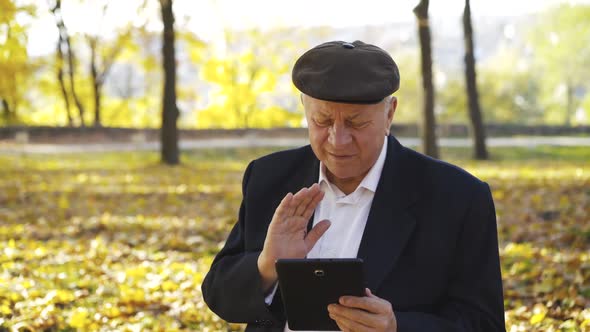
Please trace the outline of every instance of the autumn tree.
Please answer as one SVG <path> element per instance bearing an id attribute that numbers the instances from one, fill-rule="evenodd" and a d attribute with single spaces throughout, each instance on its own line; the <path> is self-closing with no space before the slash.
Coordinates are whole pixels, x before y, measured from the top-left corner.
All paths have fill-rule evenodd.
<path id="1" fill-rule="evenodd" d="M 479 103 L 479 99 L 476 80 L 476 66 L 474 54 L 474 43 L 471 14 L 470 0 L 466 0 L 463 15 L 463 24 L 465 51 L 465 67 L 466 87 L 468 99 L 469 116 L 471 127 L 472 135 L 474 142 L 474 158 L 481 160 L 489 159 L 485 141 L 485 129 L 483 125 L 483 118 Z"/>
<path id="2" fill-rule="evenodd" d="M 492 107 L 483 107 L 482 112 L 486 122 L 500 124 L 537 125 L 544 124 L 545 112 L 541 104 L 541 86 L 544 78 L 542 73 L 535 70 L 529 58 L 524 55 L 525 51 L 518 47 L 503 47 L 493 55 L 480 62 L 477 72 L 477 82 L 478 90 L 484 92 L 478 95 L 481 105 L 488 105 Z M 437 113 L 437 120 L 441 122 L 469 124 L 468 104 L 465 86 L 465 79 L 454 72 L 448 72 L 444 88 L 437 91 L 437 95 L 441 111 Z"/>
<path id="3" fill-rule="evenodd" d="M 296 48 L 287 41 L 281 42 L 275 35 L 283 32 L 279 30 L 263 32 L 256 30 L 250 30 L 241 35 L 226 31 L 225 36 L 226 48 L 225 52 L 211 53 L 204 56 L 201 74 L 201 78 L 215 86 L 209 96 L 209 104 L 207 108 L 199 111 L 197 117 L 197 126 L 201 128 L 221 127 L 226 128 L 243 128 L 285 126 L 299 126 L 303 118 L 302 113 L 292 112 L 278 105 L 277 101 L 272 99 L 272 94 L 277 92 L 279 88 L 279 81 L 284 78 L 286 82 L 290 82 L 290 78 L 285 75 L 289 73 L 289 66 L 285 61 L 286 57 L 295 59 Z M 257 45 L 240 50 L 233 49 L 234 44 Z M 291 93 L 291 90 L 284 90 L 283 93 Z M 268 44 L 266 40 L 274 40 Z"/>
<path id="4" fill-rule="evenodd" d="M 63 99 L 69 126 L 74 126 L 74 122 L 71 110 L 70 102 L 70 98 L 64 77 L 65 70 L 64 69 L 64 54 L 62 48 L 61 36 L 56 46 L 56 56 L 55 60 L 56 66 L 56 77 L 59 84 L 60 90 L 61 95 Z"/>
<path id="5" fill-rule="evenodd" d="M 414 13 L 417 19 L 421 53 L 422 85 L 424 94 L 423 99 L 422 137 L 423 150 L 425 154 L 435 158 L 439 156 L 436 140 L 436 125 L 434 112 L 435 96 L 432 74 L 432 62 L 431 37 L 428 13 L 429 0 L 420 0 L 419 4 L 414 9 Z"/>
<path id="6" fill-rule="evenodd" d="M 548 114 L 554 118 L 555 122 L 559 122 L 565 125 L 571 125 L 575 119 L 575 112 L 590 89 L 590 37 L 590 4 L 564 4 L 552 8 L 541 14 L 536 24 L 533 25 L 529 34 L 529 39 L 535 59 L 535 69 L 543 74 L 543 84 L 545 99 L 543 103 Z"/>
<path id="7" fill-rule="evenodd" d="M 102 89 L 92 95 L 92 103 L 96 104 L 96 96 L 99 95 L 99 112 L 100 124 L 110 126 L 161 127 L 162 77 L 161 49 L 156 46 L 161 45 L 162 38 L 161 32 L 151 31 L 146 27 L 151 24 L 153 19 L 147 9 L 148 1 L 143 0 L 134 13 L 133 21 L 110 31 L 110 38 L 101 33 L 95 33 L 91 36 L 97 38 L 96 53 L 97 72 L 100 73 L 102 67 Z M 114 2 L 107 2 L 109 12 L 105 16 L 113 14 Z M 89 80 L 93 81 L 92 74 Z"/>
<path id="8" fill-rule="evenodd" d="M 176 102 L 176 67 L 175 48 L 174 43 L 175 39 L 173 5 L 173 0 L 160 0 L 161 14 L 164 27 L 163 32 L 162 60 L 164 72 L 164 82 L 162 108 L 161 143 L 161 157 L 163 162 L 170 165 L 174 165 L 180 162 L 179 157 L 178 136 L 177 121 L 179 114 Z"/>
<path id="9" fill-rule="evenodd" d="M 16 5 L 13 1 L 5 0 L 0 0 L 0 42 L 0 85 L 0 122 L 7 124 L 16 123 L 19 117 L 19 108 L 27 103 L 26 94 L 36 66 L 29 59 L 26 48 L 27 41 L 26 26 L 20 23 L 16 19 L 16 15 L 35 16 L 35 7 L 31 5 L 21 6 Z"/>
<path id="10" fill-rule="evenodd" d="M 422 114 L 416 111 L 421 108 L 421 92 L 422 82 L 420 76 L 419 55 L 419 51 L 416 47 L 415 49 L 401 50 L 396 53 L 395 61 L 398 67 L 402 69 L 402 75 L 400 87 L 395 94 L 399 101 L 397 110 L 395 114 L 395 120 L 394 124 L 402 124 L 417 123 L 422 119 Z"/>
<path id="11" fill-rule="evenodd" d="M 57 76 L 62 88 L 62 93 L 67 110 L 69 110 L 69 105 L 68 96 L 71 96 L 78 111 L 80 125 L 84 127 L 85 123 L 84 117 L 85 109 L 76 90 L 75 71 L 75 53 L 72 47 L 71 38 L 62 16 L 62 4 L 61 0 L 57 0 L 50 6 L 50 10 L 54 17 L 59 34 L 57 46 L 58 66 Z M 69 86 L 69 91 L 64 79 L 63 80 L 64 71 L 67 75 Z M 67 64 L 64 66 L 64 62 Z"/>
<path id="12" fill-rule="evenodd" d="M 102 92 L 105 81 L 116 59 L 121 53 L 125 47 L 132 47 L 132 27 L 130 24 L 125 28 L 119 30 L 114 40 L 110 41 L 103 40 L 100 33 L 93 35 L 88 34 L 85 36 L 90 52 L 89 71 L 91 76 L 93 95 L 94 126 L 98 127 L 102 126 L 101 119 L 101 110 Z M 103 19 L 108 8 L 108 1 L 101 8 Z"/>

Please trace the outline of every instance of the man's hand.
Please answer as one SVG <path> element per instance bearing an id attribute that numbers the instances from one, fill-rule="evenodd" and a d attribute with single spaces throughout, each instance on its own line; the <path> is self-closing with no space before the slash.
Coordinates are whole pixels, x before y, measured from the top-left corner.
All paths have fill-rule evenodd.
<path id="1" fill-rule="evenodd" d="M 397 322 L 391 304 L 387 301 L 372 294 L 369 289 L 366 289 L 366 297 L 343 296 L 339 300 L 339 304 L 330 304 L 328 307 L 330 317 L 335 320 L 341 330 L 345 332 L 372 331 L 380 331 L 397 332 Z"/>
<path id="2" fill-rule="evenodd" d="M 317 183 L 308 188 L 303 188 L 294 195 L 290 192 L 285 196 L 277 208 L 268 229 L 263 249 L 257 261 L 258 268 L 262 278 L 262 285 L 264 290 L 268 291 L 272 285 L 276 282 L 277 278 L 275 267 L 275 261 L 280 258 L 305 258 L 318 240 L 323 235 L 330 225 L 329 220 L 323 220 L 316 225 L 308 234 L 307 231 L 307 225 L 317 205 L 322 199 L 324 194 Z"/>

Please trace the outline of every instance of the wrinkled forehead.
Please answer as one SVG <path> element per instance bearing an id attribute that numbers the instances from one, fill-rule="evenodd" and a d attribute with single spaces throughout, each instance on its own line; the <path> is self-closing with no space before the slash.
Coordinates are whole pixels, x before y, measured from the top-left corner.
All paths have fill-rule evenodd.
<path id="1" fill-rule="evenodd" d="M 368 116 L 372 116 L 376 110 L 382 110 L 382 103 L 374 104 L 356 104 L 327 101 L 314 98 L 303 94 L 302 97 L 303 104 L 306 112 L 310 114 L 314 114 L 333 115 L 337 112 L 348 116 L 363 117 Z"/>

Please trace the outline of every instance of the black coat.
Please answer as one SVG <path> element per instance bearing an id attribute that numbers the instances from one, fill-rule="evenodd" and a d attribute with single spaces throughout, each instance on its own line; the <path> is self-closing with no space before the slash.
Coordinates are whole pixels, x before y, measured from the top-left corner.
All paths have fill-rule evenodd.
<path id="1" fill-rule="evenodd" d="M 499 261 L 495 209 L 488 185 L 455 166 L 429 158 L 402 146 L 394 137 L 390 136 L 384 168 L 374 197 L 357 256 L 364 260 L 366 283 L 374 294 L 387 300 L 392 304 L 400 332 L 421 331 L 504 331 L 503 295 Z M 263 247 L 267 229 L 276 208 L 285 195 L 318 182 L 319 162 L 309 145 L 298 149 L 274 153 L 251 162 L 245 172 L 243 182 L 243 200 L 240 208 L 238 221 L 231 232 L 224 247 L 215 258 L 202 286 L 203 297 L 210 309 L 227 321 L 248 324 L 247 331 L 282 331 L 285 324 L 285 317 L 278 290 L 271 306 L 266 306 L 257 265 L 257 259 Z"/>

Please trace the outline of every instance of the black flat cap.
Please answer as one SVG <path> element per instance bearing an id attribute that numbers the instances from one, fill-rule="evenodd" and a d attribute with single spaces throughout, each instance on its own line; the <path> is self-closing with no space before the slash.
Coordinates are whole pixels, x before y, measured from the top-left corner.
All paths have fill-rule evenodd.
<path id="1" fill-rule="evenodd" d="M 292 80 L 295 86 L 303 93 L 317 99 L 336 102 L 362 104 L 376 104 L 399 89 L 400 78 L 398 67 L 390 55 L 382 49 L 376 46 L 358 41 L 351 43 L 340 41 L 331 41 L 319 45 L 305 52 L 296 62 L 292 71 Z"/>

